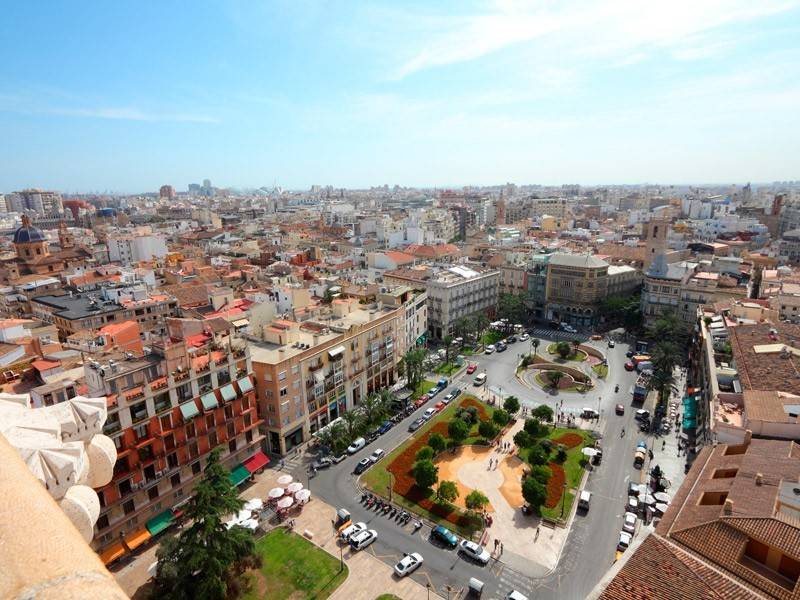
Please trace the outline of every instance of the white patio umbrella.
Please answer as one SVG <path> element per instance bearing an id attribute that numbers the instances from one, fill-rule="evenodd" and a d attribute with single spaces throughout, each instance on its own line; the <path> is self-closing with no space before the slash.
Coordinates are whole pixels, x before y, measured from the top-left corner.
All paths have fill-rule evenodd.
<path id="1" fill-rule="evenodd" d="M 253 498 L 245 503 L 244 508 L 252 511 L 261 509 L 263 506 L 263 501 L 258 498 Z"/>
<path id="2" fill-rule="evenodd" d="M 590 447 L 586 447 L 582 449 L 582 453 L 587 456 L 589 457 L 593 457 L 598 453 L 597 449 Z"/>
<path id="3" fill-rule="evenodd" d="M 147 572 L 149 577 L 155 577 L 157 572 L 158 562 L 157 560 L 156 562 L 154 562 L 148 567 Z"/>
<path id="4" fill-rule="evenodd" d="M 303 489 L 303 484 L 299 482 L 292 482 L 294 483 L 289 484 L 286 489 L 290 494 L 294 494 L 298 492 Z"/>
<path id="5" fill-rule="evenodd" d="M 253 531 L 258 527 L 258 521 L 254 519 L 249 519 L 239 523 L 240 526 L 250 530 Z"/>
<path id="6" fill-rule="evenodd" d="M 226 529 L 230 529 L 234 526 L 238 524 L 238 522 L 236 519 L 232 519 L 224 523 Z"/>
<path id="7" fill-rule="evenodd" d="M 664 513 L 669 509 L 668 505 L 664 503 L 657 503 L 655 506 L 655 510 L 663 514 Z"/>
<path id="8" fill-rule="evenodd" d="M 653 495 L 649 494 L 640 495 L 639 497 L 639 501 L 645 504 L 649 505 L 653 505 L 657 502 Z"/>
<path id="9" fill-rule="evenodd" d="M 311 492 L 307 489 L 302 489 L 295 494 L 295 498 L 300 504 L 307 502 L 310 498 Z"/>
<path id="10" fill-rule="evenodd" d="M 268 494 L 270 499 L 277 499 L 283 496 L 284 494 L 284 489 L 279 487 L 278 487 L 271 489 Z"/>
<path id="11" fill-rule="evenodd" d="M 294 501 L 292 497 L 288 496 L 280 499 L 277 503 L 278 509 L 287 509 L 293 505 Z"/>
<path id="12" fill-rule="evenodd" d="M 235 520 L 240 523 L 246 520 L 251 518 L 252 514 L 253 513 L 249 510 L 244 510 L 244 509 L 239 511 Z"/>
<path id="13" fill-rule="evenodd" d="M 670 500 L 670 495 L 664 492 L 658 492 L 654 494 L 653 493 L 654 498 L 660 503 L 669 504 Z"/>
<path id="14" fill-rule="evenodd" d="M 293 477 L 291 475 L 285 474 L 278 478 L 277 483 L 282 486 L 286 486 L 292 482 L 293 481 Z"/>

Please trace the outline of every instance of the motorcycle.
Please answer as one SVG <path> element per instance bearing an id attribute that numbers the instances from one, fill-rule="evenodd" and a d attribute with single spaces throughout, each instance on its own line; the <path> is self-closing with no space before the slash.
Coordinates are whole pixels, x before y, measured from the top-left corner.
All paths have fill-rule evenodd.
<path id="1" fill-rule="evenodd" d="M 364 492 L 361 497 L 361 503 L 364 503 L 368 497 L 369 495 L 368 493 Z"/>
<path id="2" fill-rule="evenodd" d="M 615 388 L 615 393 L 618 393 L 619 389 L 619 385 L 616 385 Z"/>
<path id="3" fill-rule="evenodd" d="M 422 526 L 422 522 L 418 520 L 416 521 L 415 521 L 412 533 L 416 533 Z"/>

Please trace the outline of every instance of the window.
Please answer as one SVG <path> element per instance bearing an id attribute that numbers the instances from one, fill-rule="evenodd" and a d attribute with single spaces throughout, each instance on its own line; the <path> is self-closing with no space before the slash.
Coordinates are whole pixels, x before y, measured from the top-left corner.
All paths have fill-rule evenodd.
<path id="1" fill-rule="evenodd" d="M 230 453 L 234 453 L 237 449 L 237 440 L 234 438 L 230 440 L 228 444 L 228 448 Z"/>
<path id="2" fill-rule="evenodd" d="M 286 371 L 280 371 L 278 375 L 278 380 L 281 381 L 285 380 L 286 378 Z"/>
<path id="3" fill-rule="evenodd" d="M 127 515 L 135 511 L 135 506 L 134 501 L 131 499 L 123 503 L 123 506 L 124 514 Z"/>
<path id="4" fill-rule="evenodd" d="M 288 388 L 284 387 L 280 389 L 280 394 L 279 392 L 280 397 L 285 397 L 288 393 Z"/>
<path id="5" fill-rule="evenodd" d="M 698 503 L 699 505 L 706 506 L 723 505 L 727 497 L 728 493 L 727 491 L 709 491 L 703 493 Z"/>
<path id="6" fill-rule="evenodd" d="M 97 529 L 100 530 L 107 528 L 109 526 L 109 522 L 108 517 L 105 513 L 98 518 L 96 525 Z"/>
<path id="7" fill-rule="evenodd" d="M 180 473 L 175 473 L 177 474 L 172 475 L 170 479 L 171 486 L 174 488 L 179 486 L 181 482 L 181 478 Z"/>
<path id="8" fill-rule="evenodd" d="M 718 479 L 731 478 L 735 477 L 738 472 L 738 468 L 726 468 L 728 469 L 722 468 L 724 469 L 716 469 L 711 477 L 714 479 Z"/>
<path id="9" fill-rule="evenodd" d="M 158 485 L 153 485 L 152 487 L 148 489 L 148 498 L 152 501 L 158 498 L 159 494 L 158 487 Z"/>
<path id="10" fill-rule="evenodd" d="M 197 475 L 201 472 L 201 468 L 200 461 L 195 461 L 197 462 L 192 463 L 191 470 L 192 468 L 192 473 L 193 475 Z"/>

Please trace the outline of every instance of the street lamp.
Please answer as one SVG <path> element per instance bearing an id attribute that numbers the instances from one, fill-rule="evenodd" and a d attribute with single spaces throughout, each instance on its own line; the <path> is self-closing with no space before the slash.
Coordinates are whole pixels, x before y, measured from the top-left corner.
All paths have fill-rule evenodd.
<path id="1" fill-rule="evenodd" d="M 340 545 L 340 572 L 343 571 L 343 566 L 344 568 L 343 561 L 343 545 Z"/>
<path id="2" fill-rule="evenodd" d="M 426 582 L 427 594 L 427 600 L 430 600 L 430 593 L 431 585 L 429 581 L 427 584 Z"/>

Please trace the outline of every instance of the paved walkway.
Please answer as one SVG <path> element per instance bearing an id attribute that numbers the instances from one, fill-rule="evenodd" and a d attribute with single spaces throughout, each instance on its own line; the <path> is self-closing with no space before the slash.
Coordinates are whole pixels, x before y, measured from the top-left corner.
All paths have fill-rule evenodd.
<path id="1" fill-rule="evenodd" d="M 322 501 L 313 497 L 313 479 L 311 479 L 312 499 L 296 514 L 291 515 L 295 520 L 294 532 L 306 537 L 337 558 L 341 555 L 350 570 L 348 578 L 332 596 L 332 600 L 373 600 L 383 593 L 391 593 L 405 600 L 414 600 L 427 597 L 427 589 L 409 577 L 399 579 L 394 576 L 392 568 L 377 558 L 372 547 L 360 552 L 352 552 L 348 546 L 341 548 L 337 542 L 336 531 L 331 524 L 336 510 Z M 133 598 L 139 588 L 149 581 L 148 568 L 155 561 L 156 543 L 145 551 L 137 554 L 133 561 L 115 570 L 115 578 L 127 595 Z M 242 491 L 240 496 L 245 500 L 256 498 L 265 499 L 270 489 L 277 486 L 277 479 L 284 473 L 276 469 L 267 469 Z M 441 598 L 432 589 L 430 598 Z"/>

